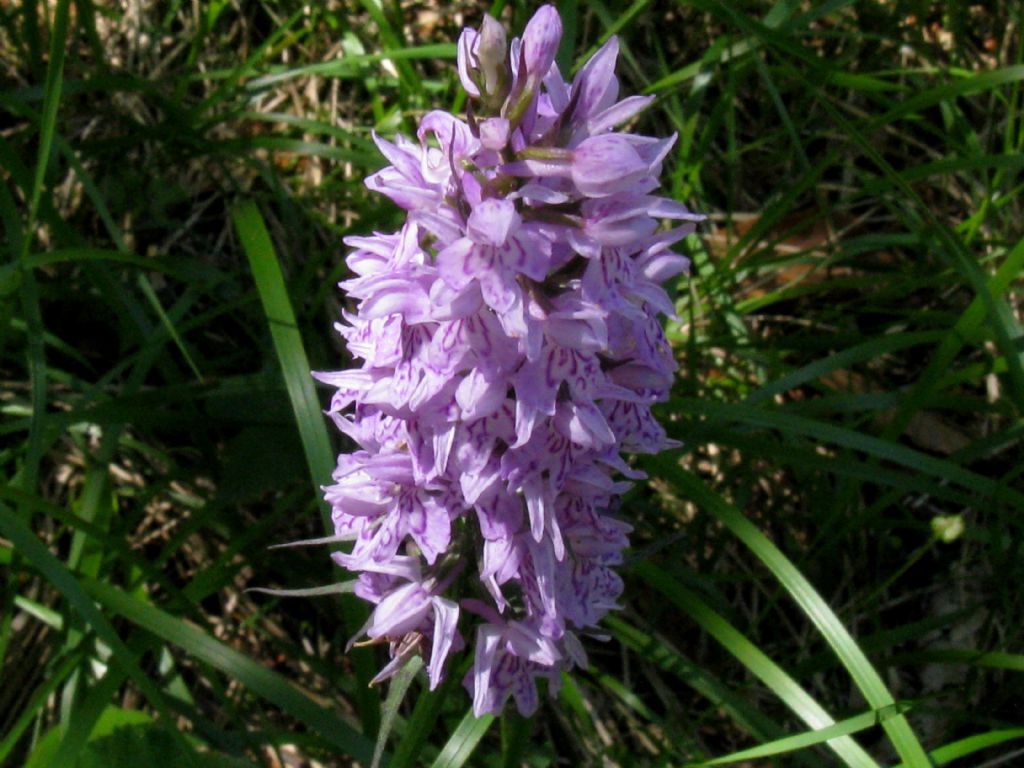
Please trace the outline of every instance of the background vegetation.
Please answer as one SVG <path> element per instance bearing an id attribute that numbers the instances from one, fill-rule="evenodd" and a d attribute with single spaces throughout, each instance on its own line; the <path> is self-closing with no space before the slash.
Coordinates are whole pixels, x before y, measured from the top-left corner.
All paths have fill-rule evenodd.
<path id="1" fill-rule="evenodd" d="M 669 328 L 682 365 L 675 396 L 661 415 L 686 448 L 642 463 L 653 478 L 622 500 L 621 513 L 636 525 L 623 611 L 607 622 L 608 642 L 590 644 L 591 670 L 573 676 L 537 719 L 472 720 L 458 678 L 429 696 L 421 679 L 384 708 L 390 766 L 690 765 L 732 761 L 749 766 L 1018 765 L 1024 763 L 1024 560 L 1022 556 L 1024 349 L 1020 323 L 1024 162 L 1022 5 L 1010 1 L 806 0 L 597 0 L 560 3 L 568 31 L 560 62 L 568 72 L 611 33 L 622 35 L 622 90 L 659 96 L 636 130 L 680 136 L 667 170 L 666 191 L 711 217 L 690 245 L 694 274 L 677 286 L 680 321 Z M 0 436 L 0 763 L 15 766 L 237 766 L 368 765 L 380 727 L 381 693 L 361 684 L 379 663 L 372 648 L 343 653 L 361 611 L 349 597 L 281 598 L 245 588 L 310 588 L 336 580 L 323 549 L 267 549 L 270 545 L 322 534 L 317 486 L 327 480 L 337 437 L 326 429 L 307 371 L 347 365 L 331 325 L 341 309 L 342 235 L 396 227 L 400 212 L 362 187 L 361 178 L 382 164 L 368 134 L 412 132 L 418 115 L 432 106 L 461 107 L 452 62 L 458 28 L 480 22 L 476 4 L 421 2 L 18 0 L 0 3 Z M 498 1 L 491 10 L 519 30 L 532 7 Z"/>

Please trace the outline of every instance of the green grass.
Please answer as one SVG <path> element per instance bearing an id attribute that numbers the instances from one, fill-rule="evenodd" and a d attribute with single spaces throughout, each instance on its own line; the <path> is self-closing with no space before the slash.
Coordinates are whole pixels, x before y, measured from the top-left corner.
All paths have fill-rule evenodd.
<path id="1" fill-rule="evenodd" d="M 319 497 L 339 447 L 308 373 L 348 364 L 330 329 L 342 306 L 343 236 L 396 227 L 400 212 L 364 189 L 361 178 L 381 165 L 369 134 L 412 133 L 419 115 L 434 107 L 461 108 L 453 60 L 461 13 L 475 25 L 478 7 L 380 2 L 149 4 L 26 1 L 0 8 L 0 250 L 0 573 L 0 765 L 90 765 L 97 754 L 185 754 L 194 765 L 268 765 L 272 757 L 370 765 L 376 749 L 389 766 L 707 765 L 846 766 L 1013 765 L 1021 750 L 1020 695 L 1024 654 L 1024 482 L 1021 469 L 1024 350 L 1021 317 L 1024 61 L 1019 4 L 999 0 L 981 13 L 972 4 L 625 0 L 559 3 L 568 33 L 558 61 L 569 72 L 611 34 L 621 35 L 621 90 L 657 96 L 635 129 L 680 138 L 665 171 L 665 192 L 712 216 L 688 245 L 693 275 L 676 285 L 678 317 L 668 325 L 681 365 L 674 397 L 659 414 L 684 449 L 638 462 L 651 476 L 622 499 L 621 513 L 635 525 L 623 612 L 607 620 L 608 642 L 588 641 L 591 669 L 572 675 L 536 718 L 473 719 L 461 683 L 465 663 L 435 692 L 410 672 L 405 697 L 365 686 L 381 662 L 374 648 L 343 650 L 366 609 L 345 591 L 297 600 L 283 594 L 338 581 L 322 548 L 267 549 L 276 543 L 322 536 L 326 512 Z M 516 2 L 497 5 L 520 30 L 534 6 Z M 963 520 L 963 534 L 947 543 L 932 530 L 944 518 Z"/>

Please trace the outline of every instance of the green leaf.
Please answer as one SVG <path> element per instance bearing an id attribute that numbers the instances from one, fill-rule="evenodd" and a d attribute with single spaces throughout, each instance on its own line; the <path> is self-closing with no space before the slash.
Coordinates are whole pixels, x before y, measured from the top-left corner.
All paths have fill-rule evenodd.
<path id="1" fill-rule="evenodd" d="M 402 738 L 395 747 L 392 757 L 388 764 L 388 768 L 409 768 L 415 764 L 422 748 L 433 730 L 446 701 L 451 692 L 460 686 L 464 668 L 457 671 L 451 670 L 439 687 L 433 691 L 421 690 L 411 714 L 406 724 L 406 728 Z"/>
<path id="2" fill-rule="evenodd" d="M 108 621 L 98 609 L 74 576 L 5 505 L 0 504 L 0 532 L 9 539 L 22 557 L 30 563 L 60 592 L 79 615 L 112 651 L 111 662 L 126 672 L 158 711 L 168 717 L 169 712 L 160 691 L 138 666 L 138 661 Z"/>
<path id="3" fill-rule="evenodd" d="M 330 509 L 323 498 L 320 487 L 329 481 L 336 463 L 327 432 L 324 417 L 315 391 L 307 357 L 278 259 L 262 216 L 255 203 L 248 201 L 239 205 L 233 212 L 234 223 L 258 289 L 303 446 L 324 529 L 330 535 L 334 530 Z M 378 698 L 368 687 L 373 676 L 372 659 L 368 653 L 354 653 L 354 658 L 358 684 L 357 703 L 365 731 L 370 732 L 377 730 Z M 363 623 L 366 611 L 362 605 L 346 602 L 342 606 L 346 633 L 352 636 Z"/>
<path id="4" fill-rule="evenodd" d="M 335 713 L 317 703 L 279 674 L 234 650 L 197 627 L 104 583 L 95 581 L 88 584 L 89 594 L 107 609 L 218 669 L 304 724 L 326 741 L 356 759 L 368 763 L 372 758 L 373 744 Z"/>
<path id="5" fill-rule="evenodd" d="M 631 568 L 675 605 L 693 618 L 772 691 L 796 714 L 817 733 L 836 725 L 834 720 L 795 680 L 695 594 L 681 585 L 668 574 L 649 562 L 640 561 Z M 846 765 L 856 768 L 877 768 L 878 764 L 855 742 L 843 733 L 838 733 L 835 739 L 827 739 L 829 745 Z"/>
<path id="6" fill-rule="evenodd" d="M 935 749 L 929 754 L 935 766 L 942 766 L 976 752 L 1014 740 L 1024 739 L 1024 728 L 995 730 L 967 737 Z M 1021 753 L 1017 752 L 1006 759 L 996 758 L 992 761 L 985 764 L 992 766 L 1003 765 L 1010 766 L 1009 759 Z M 907 768 L 906 764 L 901 763 L 893 768 Z"/>
<path id="7" fill-rule="evenodd" d="M 820 443 L 830 443 L 854 450 L 910 468 L 918 472 L 955 483 L 975 492 L 980 492 L 990 499 L 999 499 L 1012 503 L 1019 509 L 1024 510 L 1024 494 L 998 481 L 964 468 L 951 461 L 937 458 L 888 440 L 874 437 L 855 430 L 795 415 L 779 409 L 758 408 L 739 403 L 722 404 L 697 399 L 677 398 L 672 401 L 671 408 L 680 413 L 708 416 L 720 423 L 734 422 L 745 425 L 778 430 L 782 432 L 806 437 Z"/>
<path id="8" fill-rule="evenodd" d="M 886 711 L 871 711 L 846 719 L 823 728 L 787 737 L 752 748 L 743 750 L 711 760 L 693 764 L 697 766 L 713 766 L 760 759 L 786 753 L 831 741 L 838 740 L 876 725 L 896 711 L 901 711 L 898 706 Z"/>
<path id="9" fill-rule="evenodd" d="M 138 710 L 132 710 L 108 705 L 97 719 L 92 731 L 91 740 L 108 737 L 120 729 L 153 724 L 153 719 L 148 713 Z M 57 755 L 57 748 L 61 738 L 61 730 L 59 726 L 47 731 L 29 756 L 24 768 L 47 768 L 54 765 L 52 761 Z"/>
<path id="10" fill-rule="evenodd" d="M 533 719 L 520 715 L 514 708 L 507 708 L 501 717 L 501 724 L 502 768 L 519 768 L 524 762 L 523 758 L 526 753 L 533 727 Z"/>
<path id="11" fill-rule="evenodd" d="M 832 648 L 871 707 L 876 710 L 889 710 L 896 702 L 879 675 L 851 635 L 821 596 L 786 556 L 734 507 L 712 491 L 698 478 L 688 471 L 681 469 L 673 479 L 694 503 L 704 508 L 735 534 L 775 576 Z M 882 723 L 896 750 L 910 768 L 929 768 L 929 759 L 903 714 L 897 714 Z"/>
<path id="12" fill-rule="evenodd" d="M 930 394 L 937 389 L 958 354 L 968 339 L 972 338 L 989 314 L 989 304 L 982 295 L 976 295 L 950 331 L 944 334 L 926 369 L 914 382 L 901 405 L 898 413 L 886 431 L 886 436 L 896 436 L 902 433 L 913 416 L 923 405 Z M 1010 252 L 986 285 L 987 294 L 991 297 L 1000 297 L 1019 276 L 1024 265 L 1024 238 L 1022 238 Z"/>
<path id="13" fill-rule="evenodd" d="M 486 714 L 477 719 L 470 710 L 464 717 L 444 746 L 436 760 L 432 763 L 431 768 L 461 768 L 469 759 L 481 740 L 495 720 L 494 716 Z"/>
<path id="14" fill-rule="evenodd" d="M 255 203 L 249 201 L 239 205 L 233 212 L 234 223 L 258 289 L 299 431 L 316 496 L 319 500 L 327 532 L 333 531 L 328 510 L 321 497 L 320 485 L 328 481 L 335 466 L 335 460 L 326 429 L 321 407 L 314 388 L 310 368 L 277 256 L 261 214 Z"/>
<path id="15" fill-rule="evenodd" d="M 416 675 L 423 666 L 423 659 L 417 655 L 413 655 L 395 675 L 391 678 L 387 696 L 382 706 L 381 723 L 376 742 L 371 768 L 379 768 L 384 754 L 388 738 L 398 716 L 399 709 Z"/>
<path id="16" fill-rule="evenodd" d="M 64 658 L 31 695 L 30 699 L 24 706 L 21 714 L 0 740 L 0 765 L 5 765 L 8 757 L 29 725 L 38 717 L 42 717 L 48 698 L 79 666 L 82 660 L 81 654 L 65 654 Z M 55 752 L 59 738 L 53 738 L 53 747 L 48 747 L 48 755 Z M 42 741 L 36 751 L 41 748 Z"/>
<path id="17" fill-rule="evenodd" d="M 61 98 L 64 70 L 65 52 L 67 44 L 67 29 L 71 0 L 57 0 L 53 26 L 50 32 L 50 43 L 49 60 L 44 88 L 43 107 L 40 122 L 37 161 L 29 199 L 27 231 L 29 235 L 23 244 L 23 248 L 28 248 L 36 222 L 56 128 L 56 120 Z"/>
<path id="18" fill-rule="evenodd" d="M 377 25 L 381 40 L 386 48 L 397 50 L 402 50 L 405 46 L 401 33 L 401 29 L 395 29 L 386 15 L 380 0 L 361 0 L 361 4 Z M 393 61 L 399 73 L 399 79 L 404 87 L 413 93 L 419 92 L 422 87 L 422 80 L 411 66 L 407 58 L 398 58 Z"/>
<path id="19" fill-rule="evenodd" d="M 783 737 L 784 733 L 778 724 L 754 707 L 745 699 L 725 685 L 713 675 L 664 642 L 612 614 L 605 618 L 604 623 L 618 641 L 658 667 L 673 674 L 677 679 L 702 695 L 726 713 L 744 730 L 758 740 L 764 742 Z"/>
<path id="20" fill-rule="evenodd" d="M 98 719 L 90 737 L 77 756 L 72 768 L 136 768 L 140 766 L 160 766 L 164 768 L 254 768 L 250 761 L 231 757 L 207 750 L 200 751 L 172 733 L 167 726 L 155 723 L 149 715 L 141 711 L 124 709 L 112 706 L 106 708 Z M 24 768 L 56 768 L 59 764 L 52 762 L 57 758 L 56 749 L 61 734 L 58 726 L 46 733 L 29 758 Z"/>
<path id="21" fill-rule="evenodd" d="M 186 746 L 172 736 L 167 727 L 153 724 L 120 727 L 108 735 L 90 740 L 78 761 L 77 768 L 136 768 L 140 766 L 160 766 L 164 768 L 255 768 L 254 764 L 246 760 L 231 757 L 207 750 L 201 751 Z"/>

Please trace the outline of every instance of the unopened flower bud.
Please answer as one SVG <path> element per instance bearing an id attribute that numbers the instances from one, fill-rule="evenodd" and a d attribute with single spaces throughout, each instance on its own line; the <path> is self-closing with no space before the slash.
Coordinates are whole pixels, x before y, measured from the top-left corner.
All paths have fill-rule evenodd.
<path id="1" fill-rule="evenodd" d="M 531 83 L 537 83 L 545 77 L 553 64 L 562 37 L 562 24 L 557 11 L 553 5 L 545 5 L 540 8 L 528 23 L 522 37 L 522 53 L 528 78 Z"/>
<path id="2" fill-rule="evenodd" d="M 507 53 L 507 41 L 505 29 L 496 19 L 488 14 L 484 16 L 483 22 L 480 29 L 476 54 L 480 70 L 483 76 L 484 88 L 487 95 L 497 100 L 503 100 L 506 94 L 501 91 L 507 88 L 508 74 L 506 63 Z"/>

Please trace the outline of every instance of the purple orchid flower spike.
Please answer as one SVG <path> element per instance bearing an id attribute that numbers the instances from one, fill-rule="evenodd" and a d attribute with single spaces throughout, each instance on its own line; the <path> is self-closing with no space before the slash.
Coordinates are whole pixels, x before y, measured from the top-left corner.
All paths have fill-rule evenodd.
<path id="1" fill-rule="evenodd" d="M 689 261 L 669 249 L 702 219 L 678 203 L 655 195 L 661 166 L 674 142 L 616 130 L 650 103 L 650 97 L 620 97 L 615 67 L 619 43 L 612 37 L 568 83 L 554 64 L 563 29 L 557 11 L 547 4 L 529 21 L 521 39 L 508 42 L 499 21 L 486 16 L 479 31 L 465 29 L 458 43 L 458 75 L 472 103 L 470 120 L 436 110 L 422 117 L 416 139 L 373 137 L 389 164 L 365 182 L 406 211 L 406 223 L 398 232 L 346 238 L 352 277 L 341 284 L 356 307 L 336 326 L 359 368 L 315 376 L 336 390 L 327 414 L 356 446 L 339 458 L 332 484 L 323 489 L 336 525 L 332 543 L 352 542 L 333 559 L 358 576 L 353 592 L 375 608 L 355 640 L 388 646 L 391 658 L 373 682 L 390 678 L 414 653 L 425 656 L 431 689 L 450 672 L 451 660 L 472 639 L 475 666 L 464 680 L 476 714 L 499 713 L 510 699 L 527 716 L 539 707 L 538 678 L 554 693 L 562 672 L 587 663 L 581 637 L 593 633 L 607 612 L 616 609 L 624 585 L 614 569 L 622 562 L 631 526 L 611 512 L 631 481 L 644 477 L 623 459 L 622 453 L 653 453 L 675 445 L 650 413 L 652 404 L 667 399 L 677 366 L 658 317 L 674 313 L 662 283 L 686 270 Z"/>

